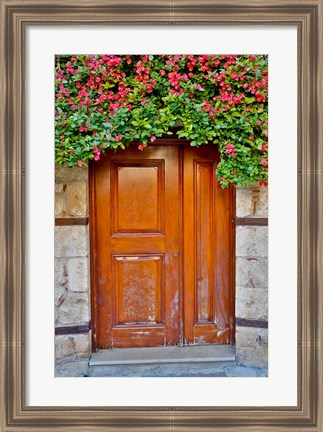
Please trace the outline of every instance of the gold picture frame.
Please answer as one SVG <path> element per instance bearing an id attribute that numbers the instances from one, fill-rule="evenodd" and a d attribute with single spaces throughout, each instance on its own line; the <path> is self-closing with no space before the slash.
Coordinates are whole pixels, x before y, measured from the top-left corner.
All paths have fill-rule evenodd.
<path id="1" fill-rule="evenodd" d="M 322 432 L 323 428 L 323 336 L 323 271 L 323 176 L 323 90 L 322 85 L 323 59 L 323 0 L 204 0 L 197 2 L 187 0 L 151 1 L 101 0 L 80 2 L 73 0 L 1 0 L 1 82 L 0 213 L 1 298 L 0 303 L 0 396 L 0 431 L 134 431 L 244 431 L 301 431 Z M 25 270 L 25 131 L 26 114 L 24 102 L 25 88 L 25 32 L 28 25 L 50 26 L 59 24 L 66 26 L 79 24 L 166 25 L 250 25 L 297 26 L 298 36 L 298 190 L 299 196 L 298 231 L 298 402 L 296 407 L 109 407 L 42 407 L 26 405 L 25 335 L 25 301 L 26 297 Z"/>

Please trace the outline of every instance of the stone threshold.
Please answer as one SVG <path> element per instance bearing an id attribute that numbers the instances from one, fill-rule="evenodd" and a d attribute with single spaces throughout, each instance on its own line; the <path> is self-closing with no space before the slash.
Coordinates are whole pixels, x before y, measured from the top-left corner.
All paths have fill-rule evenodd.
<path id="1" fill-rule="evenodd" d="M 101 350 L 92 354 L 89 365 L 91 366 L 134 365 L 185 363 L 191 363 L 230 362 L 235 361 L 235 353 L 234 348 L 229 345 L 194 345 L 182 347 L 176 346 L 145 348 L 118 348 Z"/>

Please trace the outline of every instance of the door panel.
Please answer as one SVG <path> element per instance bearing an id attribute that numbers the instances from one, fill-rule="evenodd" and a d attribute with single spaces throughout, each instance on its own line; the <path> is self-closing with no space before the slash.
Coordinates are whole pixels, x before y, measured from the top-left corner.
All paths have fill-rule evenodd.
<path id="1" fill-rule="evenodd" d="M 219 343 L 230 343 L 230 314 L 231 310 L 230 285 L 232 274 L 230 259 L 232 251 L 232 191 L 222 189 L 216 178 L 215 172 L 219 154 L 214 146 L 205 146 L 198 148 L 185 148 L 184 153 L 183 171 L 184 185 L 183 191 L 184 233 L 184 343 L 188 344 Z"/>
<path id="2" fill-rule="evenodd" d="M 95 244 L 97 273 L 96 284 L 97 297 L 95 301 L 97 305 L 97 316 L 95 345 L 101 348 L 175 345 L 179 343 L 180 332 L 179 297 L 180 284 L 179 273 L 179 262 L 173 256 L 173 251 L 179 249 L 179 179 L 178 148 L 169 146 L 152 146 L 141 152 L 136 148 L 129 148 L 125 151 L 111 152 L 95 164 L 94 180 L 95 198 L 93 204 L 95 208 Z"/>
<path id="3" fill-rule="evenodd" d="M 130 347 L 141 347 L 185 344 L 228 343 L 233 333 L 234 299 L 232 293 L 234 260 L 232 219 L 234 212 L 233 190 L 221 188 L 215 176 L 218 154 L 215 146 L 203 146 L 199 148 L 176 145 L 150 145 L 142 153 L 135 147 L 109 153 L 91 166 L 91 245 L 93 333 L 93 348 Z"/>
<path id="4" fill-rule="evenodd" d="M 132 163 L 112 162 L 112 175 L 114 212 L 112 216 L 114 229 L 113 233 L 148 232 L 162 232 L 162 209 L 165 198 L 165 194 L 163 178 L 164 174 L 164 164 L 162 160 L 142 163 Z M 144 205 L 149 197 L 149 206 Z"/>

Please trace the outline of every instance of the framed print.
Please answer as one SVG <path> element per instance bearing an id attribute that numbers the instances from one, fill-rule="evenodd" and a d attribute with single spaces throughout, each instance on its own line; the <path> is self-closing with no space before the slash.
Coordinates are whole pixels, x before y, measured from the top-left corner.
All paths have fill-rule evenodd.
<path id="1" fill-rule="evenodd" d="M 211 0 L 196 4 L 189 1 L 156 2 L 108 2 L 10 1 L 2 0 L 1 5 L 1 291 L 1 431 L 135 430 L 163 431 L 210 430 L 322 431 L 322 210 L 322 5 L 320 0 L 228 1 Z M 168 61 L 199 62 L 201 70 L 209 73 L 207 60 L 216 63 L 213 79 L 224 76 L 223 70 L 240 61 L 255 86 L 247 103 L 262 102 L 268 60 L 269 112 L 268 125 L 261 106 L 255 119 L 259 152 L 265 153 L 269 130 L 269 213 L 259 189 L 237 189 L 237 195 L 248 198 L 234 201 L 234 191 L 222 196 L 219 188 L 216 203 L 228 203 L 228 237 L 219 229 L 216 257 L 211 264 L 221 262 L 214 276 L 235 286 L 228 294 L 228 328 L 217 326 L 217 339 L 212 332 L 224 310 L 213 306 L 213 295 L 201 285 L 202 269 L 195 285 L 201 284 L 191 314 L 201 317 L 189 319 L 191 302 L 179 304 L 189 330 L 176 333 L 170 322 L 168 307 L 177 298 L 164 292 L 160 281 L 174 279 L 176 265 L 163 273 L 164 250 L 158 249 L 163 235 L 175 229 L 170 218 L 162 213 L 162 203 L 176 215 L 185 212 L 182 249 L 177 250 L 170 239 L 171 259 L 185 262 L 177 277 L 190 286 L 194 274 L 186 270 L 198 259 L 189 256 L 190 244 L 185 242 L 191 230 L 202 233 L 187 222 L 192 204 L 184 189 L 163 189 L 165 184 L 174 185 L 178 178 L 209 178 L 210 157 L 204 149 L 200 156 L 184 146 L 179 150 L 175 138 L 165 139 L 166 130 L 148 124 L 148 153 L 143 135 L 135 153 L 128 152 L 128 160 L 111 155 L 109 163 L 90 164 L 89 181 L 81 158 L 75 158 L 77 173 L 69 177 L 63 168 L 54 169 L 54 145 L 56 129 L 56 157 L 72 161 L 79 145 L 69 148 L 65 121 L 74 122 L 73 101 L 67 93 L 80 90 L 85 105 L 91 106 L 90 90 L 102 95 L 101 80 L 106 80 L 106 69 L 100 76 L 93 71 L 104 63 L 124 62 L 126 72 L 135 60 L 138 73 L 149 74 L 155 58 L 157 66 L 148 87 L 163 81 L 162 58 L 167 55 Z M 215 373 L 156 373 L 157 367 L 145 375 L 102 372 L 107 363 L 88 363 L 93 349 L 118 348 L 143 349 L 162 345 L 166 339 L 169 346 L 183 340 L 199 347 L 205 343 L 234 345 L 240 374 L 230 364 Z M 120 249 L 111 249 L 113 281 L 104 292 L 99 281 L 110 276 L 103 269 L 107 253 L 97 240 L 111 232 L 111 245 L 119 241 Z M 221 100 L 202 101 L 199 109 L 215 112 L 223 101 L 236 101 L 227 81 L 219 79 Z M 101 296 L 117 298 L 111 310 L 118 317 L 112 330 L 106 325 L 104 311 L 100 313 Z M 87 113 L 83 124 L 76 118 L 77 140 L 82 140 L 104 109 Z M 173 100 L 185 93 L 184 82 L 197 77 L 175 74 L 169 74 Z M 104 225 L 106 192 L 99 180 L 111 182 L 112 225 Z M 138 233 L 154 240 L 153 252 L 121 246 L 138 240 Z M 147 281 L 139 293 L 147 302 L 136 300 L 137 285 L 128 290 L 122 278 L 134 281 L 138 274 Z M 111 142 L 122 143 L 126 133 L 121 119 L 115 121 Z M 80 73 L 88 73 L 83 83 L 79 74 L 74 91 L 64 87 L 67 75 Z M 130 118 L 135 130 L 150 102 L 140 98 L 138 119 Z M 227 141 L 222 153 L 230 160 L 240 148 Z M 195 167 L 201 157 L 201 170 L 191 176 L 185 170 L 191 158 Z M 149 151 L 158 153 L 166 141 L 171 163 L 164 156 L 149 156 Z M 145 206 L 153 209 L 142 213 L 140 190 L 151 195 Z M 90 147 L 89 159 L 100 160 L 100 144 Z M 119 84 L 117 100 L 134 91 Z M 105 81 L 105 92 L 112 100 L 114 84 Z M 268 282 L 256 269 L 265 267 L 269 261 Z M 157 297 L 153 312 L 145 305 L 153 295 Z M 228 249 L 234 251 L 235 246 L 246 254 L 225 255 Z M 194 92 L 206 91 L 198 80 L 194 83 Z M 259 164 L 267 170 L 267 160 L 262 155 Z M 90 202 L 80 199 L 90 188 Z M 56 194 L 56 216 L 54 220 L 54 185 Z M 177 213 L 175 201 L 184 203 Z M 125 179 L 130 182 L 130 190 L 123 187 Z M 140 183 L 133 180 L 141 169 Z M 219 209 L 223 224 L 226 210 Z M 227 175 L 236 179 L 233 167 Z M 252 217 L 244 207 L 252 205 Z M 150 69 L 140 71 L 146 61 Z M 219 208 L 212 202 L 208 211 Z M 168 167 L 174 167 L 171 181 Z M 244 271 L 243 263 L 248 261 L 249 269 Z M 66 97 L 66 105 L 56 102 Z M 196 140 L 205 132 L 200 128 Z M 217 277 L 225 266 L 229 270 Z M 92 138 L 102 133 L 98 128 Z M 232 78 L 238 82 L 243 74 Z M 249 131 L 248 141 L 255 139 Z M 254 239 L 255 249 L 248 245 Z M 110 104 L 110 117 L 115 113 Z M 252 360 L 255 365 L 244 368 Z M 255 337 L 257 344 L 248 344 Z M 168 326 L 163 327 L 163 315 Z"/>

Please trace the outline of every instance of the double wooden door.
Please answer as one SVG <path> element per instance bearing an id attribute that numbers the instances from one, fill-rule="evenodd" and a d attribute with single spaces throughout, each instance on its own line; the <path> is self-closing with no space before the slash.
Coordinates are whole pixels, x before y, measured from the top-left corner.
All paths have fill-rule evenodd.
<path id="1" fill-rule="evenodd" d="M 90 200 L 92 307 L 93 348 L 130 347 L 146 347 L 187 344 L 225 344 L 232 342 L 234 297 L 233 292 L 233 232 L 232 223 L 234 202 L 232 189 L 223 190 L 216 179 L 215 172 L 218 156 L 215 145 L 196 148 L 180 145 L 169 145 L 165 144 L 150 146 L 141 152 L 135 147 L 109 153 L 91 166 Z"/>

